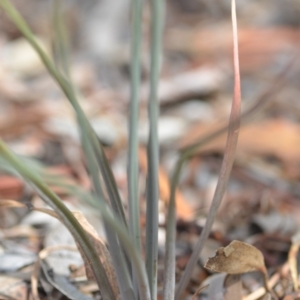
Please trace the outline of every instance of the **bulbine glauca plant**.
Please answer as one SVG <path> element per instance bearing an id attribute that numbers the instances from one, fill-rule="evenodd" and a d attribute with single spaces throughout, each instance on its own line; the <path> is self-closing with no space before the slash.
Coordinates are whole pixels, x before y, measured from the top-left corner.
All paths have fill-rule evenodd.
<path id="1" fill-rule="evenodd" d="M 62 29 L 57 28 L 56 42 L 62 65 L 58 66 L 43 48 L 23 18 L 9 0 L 0 0 L 0 6 L 38 54 L 49 74 L 57 84 L 74 110 L 80 131 L 81 144 L 93 187 L 89 202 L 99 211 L 104 224 L 108 247 L 97 240 L 92 231 L 88 230 L 79 214 L 72 213 L 65 205 L 58 195 L 53 192 L 36 171 L 27 165 L 7 147 L 3 140 L 0 140 L 0 153 L 1 161 L 33 187 L 42 200 L 54 210 L 42 210 L 61 220 L 72 234 L 83 257 L 88 277 L 97 282 L 102 299 L 109 300 L 115 299 L 130 300 L 157 300 L 158 222 L 159 180 L 158 176 L 159 162 L 158 121 L 159 112 L 158 95 L 163 37 L 165 6 L 162 0 L 151 0 L 151 9 L 150 90 L 148 100 L 149 135 L 147 147 L 147 171 L 145 249 L 142 249 L 140 219 L 140 213 L 138 183 L 138 118 L 141 78 L 141 56 L 143 0 L 133 0 L 131 4 L 132 9 L 131 16 L 131 96 L 130 100 L 127 179 L 128 183 L 127 211 L 126 212 L 118 190 L 115 178 L 104 150 L 78 100 L 77 90 L 72 83 L 68 70 L 68 63 L 65 57 L 66 48 Z M 256 111 L 262 101 L 257 102 L 241 116 L 240 112 L 241 102 L 237 27 L 235 1 L 232 0 L 233 57 L 234 79 L 234 89 L 229 124 L 185 148 L 180 152 L 170 180 L 170 196 L 168 210 L 164 265 L 163 300 L 178 300 L 183 299 L 186 288 L 190 280 L 193 269 L 211 230 L 217 212 L 223 197 L 233 164 L 238 138 L 241 117 L 245 117 Z M 226 147 L 217 185 L 207 219 L 198 241 L 182 276 L 177 283 L 175 278 L 176 204 L 176 190 L 181 172 L 186 161 L 192 157 L 200 146 L 227 130 Z M 62 20 L 57 17 L 58 26 Z"/>

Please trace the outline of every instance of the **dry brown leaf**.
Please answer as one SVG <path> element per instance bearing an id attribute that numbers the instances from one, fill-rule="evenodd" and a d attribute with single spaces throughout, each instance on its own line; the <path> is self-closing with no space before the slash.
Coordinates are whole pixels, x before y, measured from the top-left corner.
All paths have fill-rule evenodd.
<path id="1" fill-rule="evenodd" d="M 248 71 L 252 71 L 259 67 L 260 68 L 264 65 L 268 64 L 277 53 L 281 53 L 285 51 L 287 46 L 292 47 L 297 47 L 300 39 L 299 30 L 289 27 L 263 28 L 245 27 L 241 26 L 239 29 L 239 51 L 241 70 Z M 201 62 L 204 58 L 207 61 L 213 60 L 221 53 L 226 53 L 230 56 L 232 51 L 231 38 L 232 33 L 229 26 L 221 26 L 221 28 L 217 27 L 202 28 L 188 29 L 174 29 L 170 30 L 168 35 L 166 36 L 167 40 L 166 44 L 169 50 L 174 50 L 187 53 L 197 61 Z"/>
<path id="2" fill-rule="evenodd" d="M 232 275 L 237 274 L 241 274 L 254 271 L 260 271 L 263 276 L 265 290 L 271 294 L 275 300 L 279 298 L 274 294 L 269 285 L 268 278 L 267 270 L 264 262 L 264 258 L 260 250 L 253 246 L 249 244 L 240 241 L 234 240 L 228 246 L 219 248 L 217 251 L 215 257 L 209 258 L 204 267 L 212 271 L 219 272 L 224 272 Z"/>
<path id="3" fill-rule="evenodd" d="M 88 235 L 102 263 L 115 295 L 115 299 L 119 299 L 119 289 L 117 283 L 116 275 L 113 267 L 110 254 L 106 246 L 104 241 L 99 237 L 96 231 L 90 223 L 86 219 L 81 212 L 77 211 L 72 212 L 78 221 L 84 229 Z M 77 243 L 78 248 L 84 261 L 86 273 L 88 279 L 94 280 L 94 277 L 91 265 L 81 248 Z M 0 200 L 0 207 L 26 207 L 26 205 L 20 202 L 13 200 Z M 31 206 L 30 209 L 48 214 L 55 218 L 59 219 L 58 215 L 52 209 L 44 208 L 39 208 Z"/>
<path id="4" fill-rule="evenodd" d="M 116 276 L 112 263 L 110 254 L 107 248 L 105 243 L 98 235 L 98 234 L 94 228 L 86 219 L 81 212 L 72 212 L 82 226 L 87 232 L 92 243 L 95 249 L 98 254 L 106 272 L 112 286 L 115 292 L 118 292 L 118 288 Z M 83 254 L 79 246 L 80 251 L 83 256 L 85 263 L 87 277 L 90 279 L 94 279 L 93 271 L 90 265 Z"/>
<path id="5" fill-rule="evenodd" d="M 300 163 L 300 126 L 296 123 L 281 119 L 272 119 L 254 123 L 246 124 L 242 126 L 240 130 L 239 141 L 237 149 L 237 157 L 243 157 L 244 154 L 253 155 L 272 156 L 277 158 L 285 164 L 292 177 L 297 175 L 293 173 L 298 171 L 294 170 L 297 163 Z M 181 140 L 179 143 L 180 148 L 185 147 L 194 142 L 201 137 L 205 136 L 218 128 L 222 123 L 217 124 L 199 124 L 193 125 L 185 136 Z M 217 152 L 223 152 L 224 150 L 226 139 L 226 133 L 217 138 L 198 149 L 198 153 Z"/>
<path id="6" fill-rule="evenodd" d="M 211 258 L 209 258 L 204 267 L 212 271 L 219 272 L 224 272 L 230 274 L 240 274 L 255 271 L 261 271 L 262 273 L 266 273 L 266 268 L 264 263 L 264 259 L 262 253 L 255 247 L 249 244 L 235 240 L 230 243 L 227 247 L 222 247 L 218 249 L 215 256 Z"/>
<path id="7" fill-rule="evenodd" d="M 109 252 L 106 246 L 104 241 L 98 236 L 98 234 L 94 228 L 86 219 L 82 213 L 78 211 L 72 211 L 73 214 L 84 229 L 88 235 L 102 263 L 115 295 L 116 295 L 116 299 L 119 299 L 119 290 L 118 286 L 115 272 L 112 263 L 111 257 Z M 91 264 L 86 257 L 84 252 L 81 248 L 79 244 L 76 242 L 78 248 L 84 261 L 87 279 L 94 280 L 94 276 Z M 60 219 L 57 215 L 53 210 L 44 208 L 33 208 L 35 210 L 46 213 L 54 217 Z"/>
<path id="8" fill-rule="evenodd" d="M 33 300 L 40 300 L 38 289 L 38 285 L 40 274 L 40 264 L 41 260 L 45 259 L 51 252 L 60 250 L 77 251 L 77 248 L 69 245 L 56 245 L 58 246 L 54 246 L 42 249 L 38 254 L 38 257 L 33 267 L 33 269 L 31 275 L 31 292 Z"/>
<path id="9" fill-rule="evenodd" d="M 32 131 L 32 127 L 40 131 L 43 127 L 42 125 L 48 117 L 45 113 L 45 108 L 39 107 L 26 106 L 22 106 L 22 109 L 16 109 L 11 113 L 4 117 L 1 117 L 0 122 L 0 131 L 1 137 L 6 137 L 15 138 L 22 136 L 22 137 Z M 39 141 L 36 141 L 38 148 L 39 144 Z"/>
<path id="10" fill-rule="evenodd" d="M 23 182 L 19 179 L 18 178 L 7 175 L 1 175 L 0 178 L 0 197 L 7 198 L 20 198 L 21 195 L 23 191 L 24 186 Z"/>
<path id="11" fill-rule="evenodd" d="M 28 291 L 28 286 L 26 282 L 24 280 L 5 275 L 0 275 L 0 299 L 8 300 L 9 299 L 21 300 L 25 300 L 27 299 Z"/>

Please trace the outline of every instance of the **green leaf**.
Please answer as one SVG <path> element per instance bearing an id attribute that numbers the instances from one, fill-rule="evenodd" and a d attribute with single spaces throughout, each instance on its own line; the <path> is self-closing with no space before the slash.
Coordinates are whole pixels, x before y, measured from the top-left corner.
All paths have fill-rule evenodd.
<path id="1" fill-rule="evenodd" d="M 158 100 L 158 85 L 160 77 L 160 66 L 162 43 L 162 39 L 164 20 L 164 1 L 160 0 L 153 0 L 151 3 L 151 46 L 150 91 L 148 103 L 148 111 L 150 128 L 147 149 L 148 170 L 147 175 L 147 194 L 146 229 L 146 265 L 151 294 L 151 299 L 157 299 L 157 273 L 158 239 L 158 211 L 159 189 L 158 173 L 159 161 L 159 153 L 158 130 L 157 126 L 158 122 L 159 109 Z"/>
<path id="2" fill-rule="evenodd" d="M 41 197 L 57 214 L 65 225 L 70 231 L 84 252 L 86 256 L 91 262 L 95 277 L 103 298 L 108 300 L 113 299 L 114 295 L 103 266 L 91 242 L 85 232 L 85 231 L 74 216 L 55 193 L 41 180 L 39 176 L 20 161 L 17 156 L 12 153 L 6 146 L 2 140 L 0 140 L 0 156 L 28 182 L 36 189 Z"/>
<path id="3" fill-rule="evenodd" d="M 233 49 L 234 71 L 234 92 L 228 129 L 227 142 L 226 141 L 225 151 L 217 184 L 210 209 L 205 224 L 192 255 L 188 263 L 178 286 L 175 299 L 177 300 L 181 299 L 183 293 L 191 277 L 193 269 L 203 248 L 205 242 L 209 235 L 216 215 L 224 195 L 233 164 L 236 150 L 240 125 L 241 94 L 240 85 L 239 56 L 238 58 L 238 43 L 237 26 L 236 15 L 235 0 L 232 0 L 232 17 L 233 39 Z"/>

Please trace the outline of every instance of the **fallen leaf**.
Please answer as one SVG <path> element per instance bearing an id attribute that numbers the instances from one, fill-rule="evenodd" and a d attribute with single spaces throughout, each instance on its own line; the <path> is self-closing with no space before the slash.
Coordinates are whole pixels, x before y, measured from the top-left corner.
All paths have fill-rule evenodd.
<path id="1" fill-rule="evenodd" d="M 70 299 L 77 300 L 91 300 L 94 299 L 90 297 L 83 294 L 78 290 L 76 286 L 69 282 L 69 280 L 65 277 L 61 275 L 57 274 L 50 268 L 46 264 L 42 262 L 41 266 L 44 272 L 43 272 L 49 283 L 62 293 L 62 294 L 66 296 Z"/>
<path id="2" fill-rule="evenodd" d="M 118 286 L 115 272 L 112 263 L 111 257 L 109 252 L 106 246 L 104 241 L 98 236 L 98 234 L 94 228 L 86 219 L 82 213 L 78 211 L 72 211 L 72 212 L 78 221 L 84 229 L 88 235 L 102 263 L 115 295 L 116 295 L 116 299 L 119 299 L 119 290 Z M 79 244 L 76 242 L 78 248 L 84 261 L 87 279 L 94 280 L 94 276 L 91 264 L 86 257 L 84 252 L 81 248 Z M 54 217 L 60 219 L 57 215 L 53 210 L 44 208 L 33 208 L 34 210 L 46 213 Z"/>
<path id="3" fill-rule="evenodd" d="M 299 39 L 299 30 L 290 27 L 262 28 L 248 27 L 247 26 L 239 28 L 239 51 L 241 70 L 246 71 L 252 71 L 263 66 L 268 64 L 276 54 L 284 52 L 287 47 L 298 47 Z M 231 54 L 232 49 L 231 40 L 231 28 L 228 26 L 203 28 L 200 29 L 196 27 L 194 29 L 190 28 L 186 29 L 172 29 L 166 37 L 166 45 L 169 51 L 179 51 L 185 53 L 194 59 L 195 63 L 201 63 L 205 58 L 205 62 L 212 61 L 221 53 Z"/>
<path id="4" fill-rule="evenodd" d="M 112 262 L 109 251 L 106 246 L 104 241 L 99 237 L 96 231 L 90 223 L 86 219 L 81 212 L 77 211 L 72 212 L 78 221 L 84 229 L 88 235 L 102 263 L 105 270 L 110 283 L 116 297 L 115 299 L 119 299 L 119 289 L 117 283 L 116 275 L 113 267 Z M 94 277 L 92 267 L 89 261 L 86 257 L 84 252 L 78 244 L 77 245 L 79 250 L 84 261 L 87 278 L 94 281 Z M 13 200 L 0 200 L 0 207 L 26 207 L 26 205 L 20 202 Z M 31 206 L 30 205 L 30 209 L 33 210 L 45 213 L 59 219 L 58 215 L 52 209 L 44 208 L 39 208 Z"/>
<path id="5" fill-rule="evenodd" d="M 70 299 L 91 300 L 91 299 L 78 291 L 75 286 L 73 286 L 64 276 L 56 274 L 54 269 L 47 265 L 48 269 L 45 269 L 46 265 L 44 261 L 52 252 L 63 250 L 67 250 L 68 252 L 73 251 L 78 251 L 76 247 L 71 246 L 67 245 L 61 245 L 59 246 L 54 246 L 45 248 L 38 253 L 38 257 L 34 264 L 33 269 L 31 275 L 31 292 L 33 300 L 40 300 L 38 289 L 38 282 L 42 280 L 43 276 L 40 276 L 40 269 L 42 268 L 44 272 L 44 275 L 46 278 L 43 285 L 45 285 L 46 281 L 50 288 L 51 291 L 54 286 L 58 290 L 64 295 L 65 295 Z"/>
<path id="6" fill-rule="evenodd" d="M 240 241 L 234 240 L 228 246 L 219 248 L 216 253 L 215 257 L 209 258 L 204 267 L 212 271 L 219 272 L 224 272 L 232 275 L 237 274 L 241 274 L 256 271 L 260 271 L 263 276 L 265 290 L 271 294 L 274 299 L 279 299 L 278 298 L 271 289 L 269 285 L 267 270 L 264 262 L 264 258 L 260 250 L 253 246 L 249 244 Z"/>
<path id="7" fill-rule="evenodd" d="M 12 277 L 11 276 L 1 275 L 0 278 L 0 299 L 5 299 L 26 300 L 27 298 L 28 291 L 27 284 L 24 280 Z"/>
<path id="8" fill-rule="evenodd" d="M 224 272 L 230 274 L 240 274 L 255 271 L 261 271 L 262 273 L 266 273 L 266 269 L 263 256 L 261 252 L 255 247 L 249 244 L 235 240 L 226 247 L 222 247 L 217 250 L 215 257 L 209 258 L 204 267 L 212 271 L 219 272 Z"/>
<path id="9" fill-rule="evenodd" d="M 20 198 L 24 188 L 24 186 L 23 182 L 19 179 L 15 177 L 7 175 L 1 175 L 0 178 L 0 197 L 5 198 Z"/>
<path id="10" fill-rule="evenodd" d="M 297 123 L 281 119 L 271 119 L 255 123 L 251 123 L 243 125 L 240 130 L 239 141 L 237 148 L 237 158 L 241 158 L 245 155 L 262 156 L 268 157 L 269 156 L 279 159 L 284 165 L 288 176 L 293 178 L 299 174 L 299 170 L 295 170 L 299 162 L 300 164 L 300 127 Z M 179 142 L 179 148 L 183 148 L 194 142 L 202 137 L 206 136 L 225 124 L 217 123 L 219 124 L 195 124 L 186 132 L 188 132 Z M 224 150 L 226 139 L 226 132 L 215 139 L 199 148 L 198 153 L 205 153 L 218 152 L 222 153 Z"/>

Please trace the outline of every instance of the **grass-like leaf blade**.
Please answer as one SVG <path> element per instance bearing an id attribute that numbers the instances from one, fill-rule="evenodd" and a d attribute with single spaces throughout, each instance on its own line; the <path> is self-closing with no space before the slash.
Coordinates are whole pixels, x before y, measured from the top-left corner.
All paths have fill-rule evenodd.
<path id="1" fill-rule="evenodd" d="M 147 194 L 146 231 L 146 265 L 147 271 L 151 294 L 151 299 L 157 299 L 157 276 L 158 242 L 158 211 L 159 189 L 158 171 L 159 165 L 159 153 L 158 130 L 158 117 L 159 113 L 158 96 L 158 86 L 160 75 L 160 65 L 162 45 L 162 39 L 164 20 L 164 1 L 160 0 L 153 0 L 151 3 L 151 46 L 150 91 L 148 105 L 149 124 L 150 126 L 148 143 L 147 148 L 148 169 L 147 174 Z"/>
<path id="2" fill-rule="evenodd" d="M 64 204 L 60 198 L 43 182 L 37 174 L 32 171 L 18 159 L 18 157 L 11 152 L 6 146 L 2 140 L 0 140 L 0 156 L 16 170 L 18 174 L 24 178 L 27 182 L 31 183 L 38 192 L 42 199 L 49 205 L 50 205 L 73 235 L 76 239 L 78 243 L 82 248 L 86 256 L 91 262 L 96 280 L 103 298 L 108 300 L 113 299 L 114 295 L 103 266 L 94 248 L 84 230 L 74 216 Z"/>
<path id="3" fill-rule="evenodd" d="M 232 8 L 232 17 L 233 39 L 233 51 L 234 73 L 234 92 L 229 123 L 227 140 L 223 159 L 215 192 L 205 225 L 202 231 L 196 246 L 183 274 L 178 286 L 175 299 L 177 300 L 181 299 L 183 293 L 191 277 L 192 272 L 200 253 L 209 234 L 219 207 L 223 198 L 229 178 L 232 168 L 234 160 L 238 138 L 240 123 L 241 98 L 240 81 L 239 59 L 238 54 L 238 41 L 237 26 L 236 13 L 235 0 L 232 0 L 231 4 Z"/>

